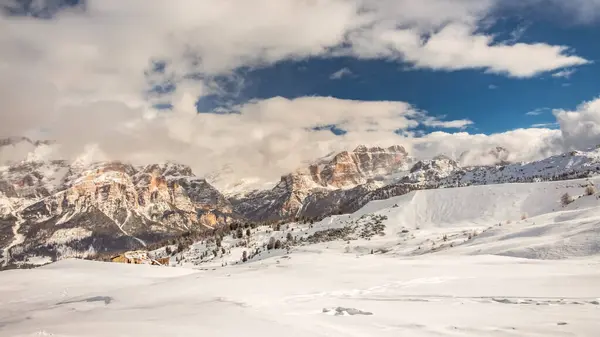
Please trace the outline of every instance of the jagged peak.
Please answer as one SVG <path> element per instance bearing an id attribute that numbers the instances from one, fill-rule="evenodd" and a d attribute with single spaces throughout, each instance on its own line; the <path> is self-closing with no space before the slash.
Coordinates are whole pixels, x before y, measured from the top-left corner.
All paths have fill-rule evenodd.
<path id="1" fill-rule="evenodd" d="M 1 139 L 0 140 L 0 147 L 5 146 L 13 145 L 13 146 L 18 144 L 21 143 L 28 143 L 35 146 L 46 145 L 50 145 L 55 143 L 54 141 L 48 140 L 33 140 L 27 137 L 21 136 L 12 136 L 14 137 L 9 137 Z"/>
<path id="2" fill-rule="evenodd" d="M 178 163 L 168 161 L 158 164 L 152 164 L 144 166 L 141 170 L 144 173 L 149 173 L 157 175 L 165 176 L 182 177 L 193 177 L 194 175 L 190 166 Z"/>
<path id="3" fill-rule="evenodd" d="M 352 151 L 355 152 L 368 152 L 369 148 L 366 147 L 368 146 L 363 145 L 359 145 Z"/>
<path id="4" fill-rule="evenodd" d="M 432 161 L 445 161 L 456 162 L 453 159 L 446 155 L 442 154 L 441 154 L 432 158 Z"/>
<path id="5" fill-rule="evenodd" d="M 359 145 L 351 152 L 356 153 L 371 153 L 392 152 L 399 152 L 405 155 L 409 154 L 408 153 L 404 147 L 400 145 L 393 145 L 386 148 L 385 148 L 378 146 L 367 147 L 366 145 Z"/>

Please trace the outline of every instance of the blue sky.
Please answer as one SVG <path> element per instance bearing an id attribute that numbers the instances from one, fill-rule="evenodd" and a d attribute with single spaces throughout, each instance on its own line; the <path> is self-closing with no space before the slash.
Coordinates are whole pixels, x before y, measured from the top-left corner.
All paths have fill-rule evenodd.
<path id="1" fill-rule="evenodd" d="M 497 36 L 498 41 L 510 39 L 512 33 L 521 29 L 517 42 L 533 43 L 542 42 L 570 47 L 572 52 L 594 63 L 567 69 L 568 76 L 555 77 L 560 71 L 549 72 L 530 78 L 513 78 L 500 74 L 491 74 L 478 69 L 443 71 L 416 69 L 405 63 L 382 60 L 362 60 L 348 57 L 334 58 L 311 58 L 299 61 L 283 61 L 268 67 L 249 70 L 238 70 L 236 80 L 243 78 L 243 85 L 231 87 L 224 96 L 204 97 L 199 103 L 200 111 L 220 106 L 276 96 L 291 98 L 306 96 L 331 96 L 344 99 L 371 101 L 405 101 L 436 116 L 444 116 L 448 119 L 469 119 L 475 123 L 467 128 L 474 132 L 495 133 L 513 129 L 535 126 L 556 127 L 552 109 L 574 110 L 581 103 L 600 95 L 600 45 L 597 41 L 600 37 L 600 25 L 596 23 L 581 25 L 565 25 L 532 15 L 527 17 L 509 18 L 499 21 L 486 32 Z M 333 74 L 343 69 L 348 71 L 340 78 L 332 78 Z"/>

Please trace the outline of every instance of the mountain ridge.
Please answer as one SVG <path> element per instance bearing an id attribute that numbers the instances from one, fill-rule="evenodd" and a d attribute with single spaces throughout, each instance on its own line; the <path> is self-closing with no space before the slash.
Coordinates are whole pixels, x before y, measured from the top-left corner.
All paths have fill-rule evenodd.
<path id="1" fill-rule="evenodd" d="M 353 150 L 340 152 L 283 176 L 273 188 L 254 191 L 238 197 L 228 197 L 215 188 L 204 178 L 195 176 L 190 167 L 175 163 L 154 164 L 137 166 L 120 162 L 72 163 L 62 160 L 41 161 L 27 160 L 0 168 L 0 258 L 6 264 L 18 261 L 25 262 L 34 256 L 50 256 L 54 259 L 71 256 L 82 256 L 136 249 L 191 232 L 216 230 L 233 222 L 270 222 L 303 218 L 319 220 L 331 215 L 355 212 L 371 201 L 400 196 L 416 190 L 494 184 L 574 179 L 600 174 L 600 148 L 594 148 L 583 151 L 573 151 L 532 162 L 462 167 L 458 161 L 443 155 L 426 160 L 415 160 L 401 145 L 386 148 L 359 146 Z M 500 148 L 494 148 L 491 153 L 506 153 Z"/>

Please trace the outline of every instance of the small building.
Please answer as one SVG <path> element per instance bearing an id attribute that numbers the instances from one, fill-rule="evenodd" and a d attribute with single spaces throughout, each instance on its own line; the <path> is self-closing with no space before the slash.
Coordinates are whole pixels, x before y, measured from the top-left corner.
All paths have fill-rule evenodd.
<path id="1" fill-rule="evenodd" d="M 164 258 L 152 259 L 148 256 L 148 252 L 144 251 L 129 251 L 122 254 L 111 257 L 110 261 L 116 263 L 139 264 L 143 264 L 167 266 L 169 265 L 170 260 L 168 257 Z"/>

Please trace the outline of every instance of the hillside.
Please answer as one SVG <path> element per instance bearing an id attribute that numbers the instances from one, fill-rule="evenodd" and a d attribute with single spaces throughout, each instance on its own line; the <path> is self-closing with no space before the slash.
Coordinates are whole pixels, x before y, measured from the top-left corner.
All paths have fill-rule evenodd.
<path id="1" fill-rule="evenodd" d="M 477 186 L 413 191 L 403 195 L 385 200 L 371 202 L 353 214 L 332 216 L 315 223 L 294 222 L 269 226 L 252 226 L 240 224 L 241 229 L 223 232 L 220 236 L 199 241 L 180 253 L 172 246 L 172 264 L 190 267 L 214 267 L 242 263 L 244 252 L 250 262 L 303 251 L 331 251 L 361 255 L 376 254 L 407 257 L 433 254 L 468 255 L 483 255 L 487 254 L 536 259 L 562 259 L 600 255 L 600 194 L 585 195 L 600 184 L 600 178 L 564 181 Z M 561 198 L 567 192 L 575 200 L 567 205 L 562 205 Z M 166 257 L 164 248 L 153 252 L 158 257 Z M 278 241 L 278 247 L 268 247 Z"/>

